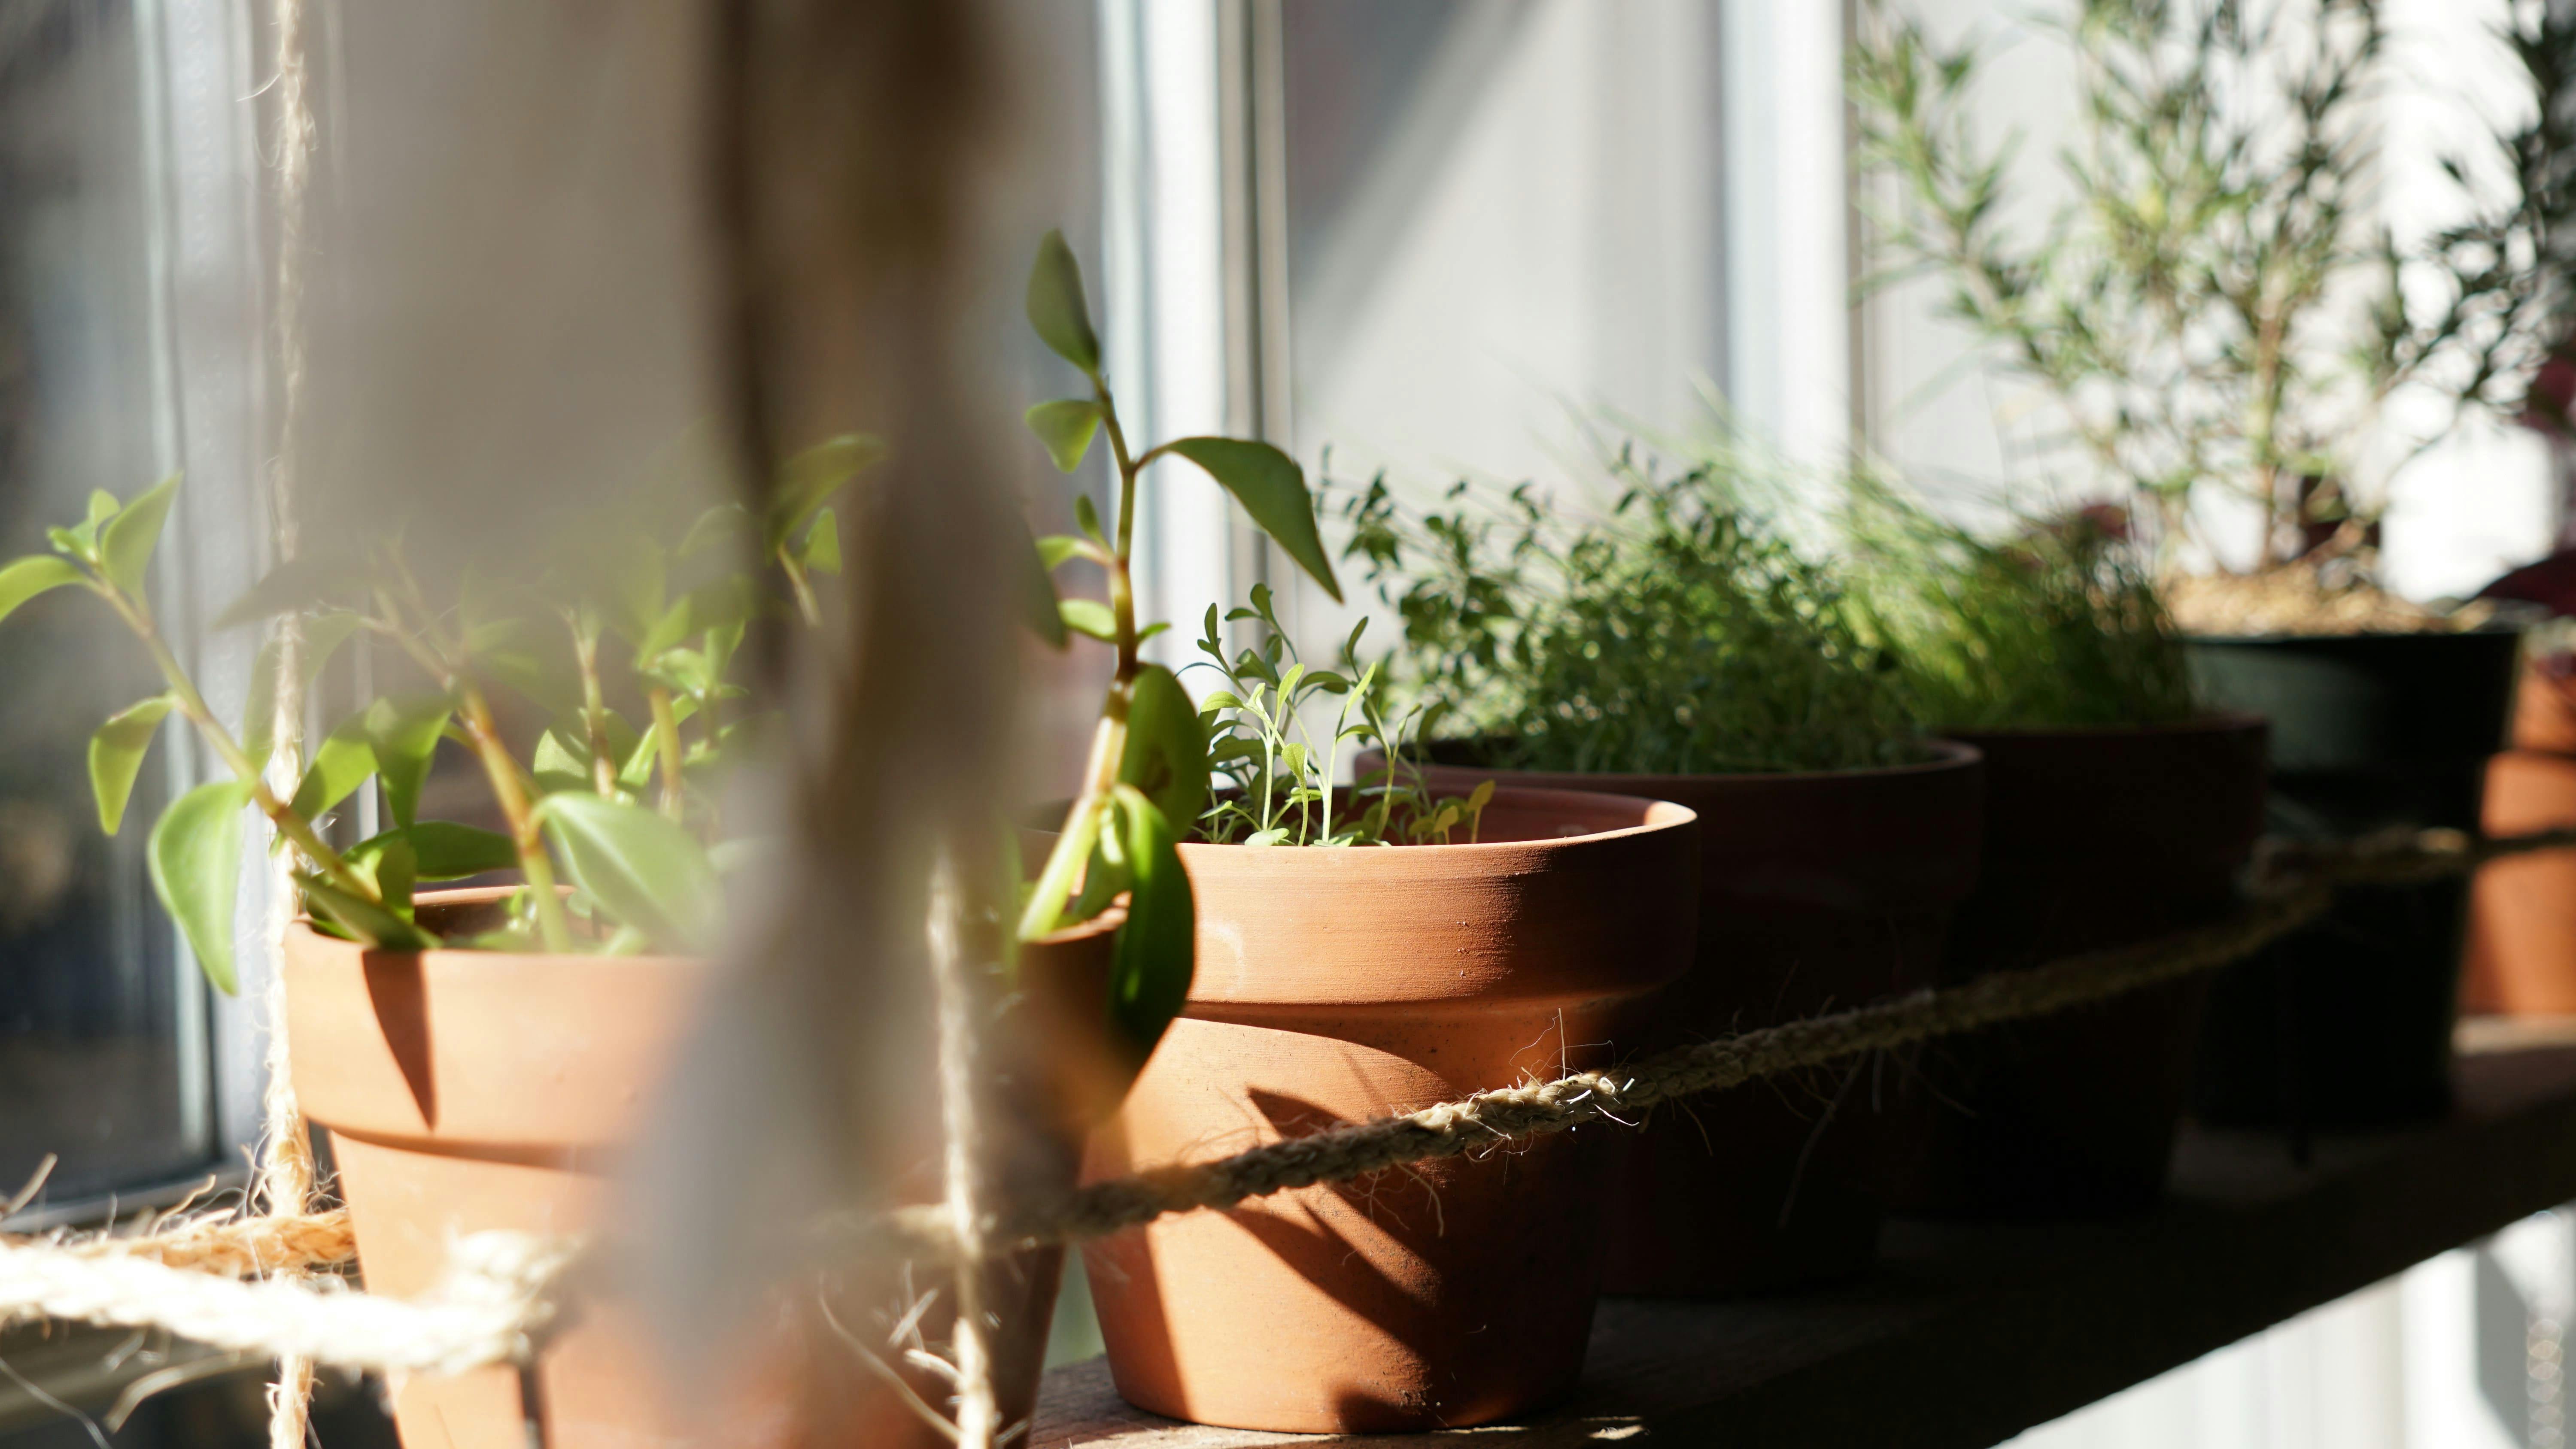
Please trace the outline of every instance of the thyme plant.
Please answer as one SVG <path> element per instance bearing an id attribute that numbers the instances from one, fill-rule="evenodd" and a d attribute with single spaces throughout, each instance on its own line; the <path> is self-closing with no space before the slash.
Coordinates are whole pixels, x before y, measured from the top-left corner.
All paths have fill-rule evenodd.
<path id="1" fill-rule="evenodd" d="M 1944 282 L 1943 311 L 1980 335 L 2003 366 L 2051 396 L 2081 454 L 2150 516 L 2165 557 L 2197 534 L 2195 499 L 2212 490 L 2250 500 L 2262 518 L 2257 569 L 2367 557 L 2391 461 L 2364 456 L 2369 423 L 2395 389 L 2420 383 L 2458 402 L 2512 416 L 2537 369 L 2569 336 L 2576 235 L 2576 20 L 2534 0 L 2515 0 L 2504 33 L 2536 109 L 2493 139 L 2509 194 L 2406 246 L 2373 207 L 2371 116 L 2390 71 L 2387 31 L 2376 0 L 2074 0 L 2066 18 L 2042 21 L 2077 59 L 2079 127 L 2057 157 L 2075 197 L 2036 229 L 2017 226 L 2016 137 L 1987 142 L 1971 123 L 1971 99 L 1994 60 L 1977 39 L 1946 47 L 1884 0 L 1870 0 L 1868 36 L 1849 60 L 1861 166 L 1893 181 L 1900 201 L 1872 212 L 1880 282 L 1926 273 Z M 2466 197 L 2470 161 L 2444 160 Z"/>
<path id="2" fill-rule="evenodd" d="M 1851 769 L 1918 759 L 1920 729 L 1894 662 L 1868 640 L 1854 602 L 1833 570 L 1806 558 L 1745 507 L 1715 465 L 1663 478 L 1627 450 L 1614 467 L 1628 485 L 1607 517 L 1570 521 L 1528 485 L 1481 499 L 1463 482 L 1448 493 L 1449 509 L 1417 513 L 1396 504 L 1382 476 L 1344 502 L 1351 554 L 1367 560 L 1370 581 L 1403 618 L 1405 682 L 1445 708 L 1443 730 L 1489 765 L 1588 772 L 1717 773 Z"/>
<path id="3" fill-rule="evenodd" d="M 1396 765 L 1437 715 L 1437 706 L 1417 706 L 1389 721 L 1381 663 L 1359 664 L 1356 651 L 1369 622 L 1363 618 L 1343 645 L 1341 669 L 1308 669 L 1276 619 L 1267 585 L 1254 586 L 1251 607 L 1231 610 L 1224 619 L 1262 624 L 1262 644 L 1227 653 L 1215 605 L 1208 610 L 1198 649 L 1208 657 L 1193 664 L 1215 670 L 1225 681 L 1200 702 L 1211 735 L 1210 768 L 1230 781 L 1231 788 L 1213 798 L 1197 826 L 1203 840 L 1259 846 L 1336 846 L 1447 843 L 1462 826 L 1473 844 L 1494 788 L 1489 779 L 1462 800 L 1435 800 Z M 1336 787 L 1344 746 L 1361 753 L 1375 747 L 1386 765 L 1344 790 Z M 1333 722 L 1318 735 L 1312 723 L 1327 701 L 1333 701 Z"/>
<path id="4" fill-rule="evenodd" d="M 1857 479 L 1848 532 L 1853 548 L 1854 593 L 1869 635 L 1899 666 L 1918 716 L 1943 729 L 2012 729 L 2154 724 L 2186 720 L 2197 712 L 2187 659 L 2121 508 L 2097 505 L 2032 523 L 2006 538 L 1986 538 L 1939 518 L 1883 480 Z"/>

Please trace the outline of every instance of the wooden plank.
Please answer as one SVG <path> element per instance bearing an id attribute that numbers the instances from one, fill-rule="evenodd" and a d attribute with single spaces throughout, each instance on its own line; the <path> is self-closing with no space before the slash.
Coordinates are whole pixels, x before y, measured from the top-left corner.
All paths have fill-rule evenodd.
<path id="1" fill-rule="evenodd" d="M 2576 1195 L 2576 1050 L 2561 1033 L 2465 1032 L 2454 1117 L 2415 1131 L 2321 1138 L 2301 1167 L 2278 1136 L 2187 1131 L 2170 1200 L 2152 1214 L 2114 1224 L 1968 1227 L 1898 1222 L 1886 1232 L 1883 1266 L 1867 1280 L 1827 1291 L 1729 1303 L 1607 1299 L 1597 1316 L 1584 1384 L 1571 1402 L 1520 1425 L 1472 1430 L 1479 1445 L 1596 1446 L 1606 1442 L 1721 1443 L 1737 1448 L 1903 1443 L 1914 1449 L 1982 1449 Z M 1217 1449 L 1280 1444 L 1416 1445 L 1457 1435 L 1318 1438 L 1183 1426 L 1139 1412 L 1117 1399 L 1100 1359 L 1051 1373 L 1030 1442 L 1038 1449 Z"/>

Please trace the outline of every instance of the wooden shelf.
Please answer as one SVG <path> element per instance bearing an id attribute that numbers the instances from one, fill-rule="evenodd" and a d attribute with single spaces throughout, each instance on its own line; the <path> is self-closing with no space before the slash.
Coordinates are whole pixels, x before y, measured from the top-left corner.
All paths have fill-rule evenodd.
<path id="1" fill-rule="evenodd" d="M 1518 1426 L 1475 1430 L 1477 1445 L 1592 1446 L 1616 1441 L 1774 1446 L 1904 1443 L 1911 1449 L 1982 1449 L 2576 1195 L 2576 1038 L 2562 1028 L 2475 1024 L 2464 1030 L 2452 1119 L 2405 1133 L 2320 1138 L 2301 1168 L 2279 1136 L 2190 1130 L 2179 1148 L 2173 1197 L 2153 1214 L 2111 1225 L 1966 1227 L 1897 1222 L 1886 1231 L 1883 1267 L 1867 1280 L 1827 1292 L 1723 1303 L 1606 1299 L 1596 1318 L 1584 1383 L 1574 1400 Z M 1050 1374 L 1030 1443 L 1037 1449 L 1214 1449 L 1273 1444 L 1421 1444 L 1427 1436 L 1318 1438 L 1183 1426 L 1130 1408 L 1116 1397 L 1104 1362 L 1093 1359 Z"/>

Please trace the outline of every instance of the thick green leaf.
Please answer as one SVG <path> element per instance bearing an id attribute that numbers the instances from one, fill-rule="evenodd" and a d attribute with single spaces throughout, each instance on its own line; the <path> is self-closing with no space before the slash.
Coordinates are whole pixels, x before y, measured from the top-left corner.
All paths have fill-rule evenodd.
<path id="1" fill-rule="evenodd" d="M 1083 550 L 1084 540 L 1064 535 L 1049 535 L 1034 540 L 1041 564 L 1050 572 Z"/>
<path id="2" fill-rule="evenodd" d="M 722 905 L 721 885 L 705 850 L 688 831 L 649 808 L 573 791 L 547 797 L 535 811 L 563 860 L 571 882 L 620 923 L 640 929 L 665 951 L 705 952 L 714 946 Z"/>
<path id="3" fill-rule="evenodd" d="M 751 522 L 749 512 L 738 503 L 726 503 L 710 508 L 695 520 L 676 550 L 676 557 L 687 558 L 707 549 L 731 544 L 748 533 Z"/>
<path id="4" fill-rule="evenodd" d="M 503 834 L 454 822 L 424 821 L 380 833 L 351 848 L 349 855 L 352 860 L 372 854 L 399 840 L 409 846 L 417 879 L 427 881 L 453 880 L 484 873 L 516 868 L 520 863 L 510 838 Z"/>
<path id="5" fill-rule="evenodd" d="M 1343 597 L 1319 535 L 1312 502 L 1297 463 L 1267 443 L 1214 437 L 1176 439 L 1169 450 L 1198 464 L 1235 497 L 1250 518 L 1338 603 Z"/>
<path id="6" fill-rule="evenodd" d="M 774 554 L 823 507 L 830 498 L 864 470 L 883 460 L 889 451 L 883 440 L 870 434 L 854 433 L 834 437 L 794 455 L 783 464 L 777 490 L 769 503 L 763 526 L 764 556 Z"/>
<path id="7" fill-rule="evenodd" d="M 1205 805 L 1209 778 L 1206 726 L 1190 696 L 1171 671 L 1160 666 L 1146 666 L 1132 684 L 1127 733 L 1118 779 L 1144 793 L 1169 822 L 1195 822 Z"/>
<path id="8" fill-rule="evenodd" d="M 1024 423 L 1046 448 L 1059 470 L 1070 474 L 1078 469 L 1100 425 L 1101 415 L 1097 403 L 1086 399 L 1062 399 L 1033 405 L 1024 412 Z"/>
<path id="9" fill-rule="evenodd" d="M 1115 644 L 1117 638 L 1115 616 L 1108 605 L 1090 599 L 1067 599 L 1060 602 L 1058 610 L 1062 624 L 1071 630 L 1102 641 Z"/>
<path id="10" fill-rule="evenodd" d="M 337 553 L 320 553 L 295 557 L 279 564 L 214 618 L 213 627 L 219 630 L 262 620 L 275 615 L 344 601 L 363 586 L 366 574 L 353 558 Z"/>
<path id="11" fill-rule="evenodd" d="M 1062 649 L 1068 642 L 1065 619 L 1062 613 L 1044 543 L 1030 539 L 1023 521 L 1020 538 L 1029 541 L 1029 547 L 1019 555 L 1022 561 L 1016 566 L 1020 609 L 1026 626 L 1049 648 Z"/>
<path id="12" fill-rule="evenodd" d="M 444 693 L 421 693 L 381 698 L 371 703 L 365 714 L 365 729 L 389 813 L 397 825 L 411 825 L 416 817 L 419 796 L 439 740 L 452 712 L 452 703 Z"/>
<path id="13" fill-rule="evenodd" d="M 19 559 L 0 569 L 0 620 L 4 618 L 32 598 L 59 587 L 83 582 L 87 576 L 75 565 L 64 558 L 39 555 Z"/>
<path id="14" fill-rule="evenodd" d="M 369 946 L 388 950 L 409 951 L 431 949 L 439 944 L 438 938 L 388 908 L 342 889 L 315 875 L 298 875 L 298 881 L 309 909 L 343 928 L 351 936 Z"/>
<path id="15" fill-rule="evenodd" d="M 159 726 L 177 701 L 167 693 L 142 700 L 108 719 L 91 738 L 88 755 L 89 771 L 103 831 L 110 836 L 117 834 L 140 767 Z"/>
<path id="16" fill-rule="evenodd" d="M 1097 374 L 1100 364 L 1099 343 L 1088 313 L 1080 267 L 1059 230 L 1050 230 L 1042 241 L 1032 270 L 1025 301 L 1027 317 L 1041 340 L 1060 357 L 1089 373 Z"/>
<path id="17" fill-rule="evenodd" d="M 546 793 L 567 790 L 591 790 L 595 788 L 590 765 L 590 753 L 577 727 L 548 729 L 541 735 L 533 755 L 532 775 L 540 791 Z"/>
<path id="18" fill-rule="evenodd" d="M 170 806 L 155 825 L 147 845 L 147 865 L 157 895 L 180 928 L 211 984 L 228 995 L 237 993 L 233 932 L 242 847 L 241 811 L 251 796 L 251 784 L 243 781 L 220 781 L 196 787 Z"/>
<path id="19" fill-rule="evenodd" d="M 324 740 L 302 778 L 292 802 L 294 812 L 310 822 L 339 805 L 377 769 L 368 710 L 362 709 L 346 717 Z"/>
<path id="20" fill-rule="evenodd" d="M 685 595 L 672 604 L 636 641 L 634 667 L 639 670 L 647 669 L 661 656 L 679 645 L 694 629 L 694 600 Z"/>
<path id="21" fill-rule="evenodd" d="M 827 506 L 816 513 L 813 524 L 808 530 L 799 551 L 800 562 L 811 573 L 838 575 L 844 566 L 835 510 Z"/>
<path id="22" fill-rule="evenodd" d="M 1110 1020 L 1140 1063 L 1149 1055 L 1171 1020 L 1182 1010 L 1194 975 L 1195 911 L 1193 892 L 1177 852 L 1173 826 L 1149 800 L 1131 786 L 1116 786 L 1114 803 L 1130 880 L 1128 920 L 1119 928 L 1114 948 L 1109 1007 Z"/>
<path id="23" fill-rule="evenodd" d="M 148 568 L 180 480 L 175 472 L 129 503 L 103 526 L 99 546 L 102 573 L 131 596 L 144 594 L 148 578 Z"/>

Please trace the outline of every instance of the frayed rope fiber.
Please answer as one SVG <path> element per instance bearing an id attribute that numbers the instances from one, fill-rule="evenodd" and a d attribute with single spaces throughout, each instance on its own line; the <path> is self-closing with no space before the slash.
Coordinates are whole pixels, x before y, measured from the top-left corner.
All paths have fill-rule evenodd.
<path id="1" fill-rule="evenodd" d="M 2401 884 L 2462 875 L 2497 857 L 2576 846 L 2576 828 L 2482 841 L 2453 831 L 2404 832 L 2347 842 L 2267 845 L 2254 870 L 2254 903 L 2225 922 L 1684 1048 L 1620 1067 L 1485 1092 L 1415 1112 L 1272 1143 L 1208 1163 L 1165 1167 L 1083 1188 L 1063 1199 L 998 1209 L 978 1236 L 992 1249 L 1104 1236 L 1170 1213 L 1212 1208 L 1603 1120 L 1621 1123 L 1654 1104 L 1882 1050 L 2062 1010 L 2232 963 L 2322 916 L 2339 886 Z M 337 1282 L 237 1281 L 245 1275 L 337 1267 L 351 1259 L 344 1213 L 191 1221 L 150 1236 L 77 1240 L 0 1238 L 0 1323 L 41 1316 L 166 1330 L 213 1346 L 311 1358 L 340 1368 L 445 1372 L 530 1359 L 556 1314 L 581 1248 L 567 1240 L 494 1233 L 460 1238 L 439 1288 L 402 1302 L 346 1290 Z M 947 1205 L 829 1218 L 820 1229 L 827 1250 L 936 1258 L 954 1252 L 955 1212 Z"/>

